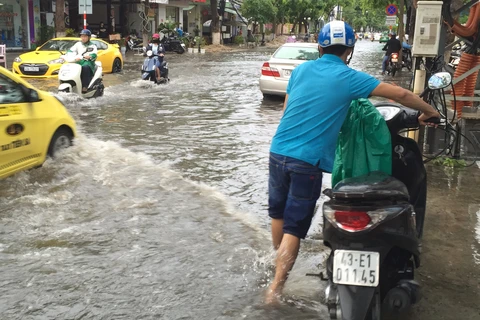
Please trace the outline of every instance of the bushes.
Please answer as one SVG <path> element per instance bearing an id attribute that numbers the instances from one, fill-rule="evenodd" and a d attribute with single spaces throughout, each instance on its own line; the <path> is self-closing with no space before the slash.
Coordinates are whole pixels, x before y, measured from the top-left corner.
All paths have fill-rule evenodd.
<path id="1" fill-rule="evenodd" d="M 38 39 L 36 39 L 36 43 L 37 47 L 40 46 L 47 41 L 53 38 L 54 38 L 55 32 L 55 27 L 43 25 L 39 27 L 38 34 Z"/>
<path id="2" fill-rule="evenodd" d="M 245 42 L 245 40 L 243 36 L 239 35 L 237 35 L 236 37 L 235 35 L 234 42 L 234 43 L 238 45 L 246 43 Z"/>
<path id="3" fill-rule="evenodd" d="M 78 37 L 78 32 L 75 31 L 75 30 L 71 28 L 67 28 L 65 31 L 66 37 Z"/>

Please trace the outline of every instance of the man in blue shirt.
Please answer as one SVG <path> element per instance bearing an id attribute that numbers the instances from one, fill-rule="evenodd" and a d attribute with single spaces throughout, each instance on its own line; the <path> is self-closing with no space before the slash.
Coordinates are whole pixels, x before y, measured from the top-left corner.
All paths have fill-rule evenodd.
<path id="1" fill-rule="evenodd" d="M 355 43 L 355 36 L 352 28 L 342 21 L 333 21 L 325 26 L 320 33 L 318 39 L 321 58 L 303 63 L 293 70 L 288 86 L 284 104 L 284 113 L 271 144 L 269 167 L 269 215 L 272 219 L 272 234 L 273 246 L 277 251 L 276 270 L 275 277 L 266 294 L 266 303 L 275 302 L 281 293 L 289 272 L 292 268 L 298 254 L 301 239 L 305 238 L 311 223 L 315 207 L 321 191 L 323 172 L 332 172 L 337 138 L 352 100 L 374 96 L 388 98 L 408 107 L 422 111 L 419 121 L 423 126 L 426 119 L 439 116 L 435 109 L 411 92 L 400 87 L 381 82 L 370 75 L 348 68 Z"/>

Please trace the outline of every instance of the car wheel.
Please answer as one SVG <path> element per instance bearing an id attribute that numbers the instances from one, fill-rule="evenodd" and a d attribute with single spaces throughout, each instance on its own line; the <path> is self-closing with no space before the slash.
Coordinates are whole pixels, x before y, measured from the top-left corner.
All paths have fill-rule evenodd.
<path id="1" fill-rule="evenodd" d="M 66 128 L 59 128 L 55 133 L 53 136 L 48 149 L 48 154 L 51 158 L 55 158 L 56 154 L 61 150 L 70 147 L 72 144 L 73 136 L 71 132 Z"/>
<path id="2" fill-rule="evenodd" d="M 121 72 L 122 68 L 122 64 L 120 59 L 119 58 L 115 58 L 114 62 L 113 63 L 112 69 L 112 73 L 116 73 Z"/>

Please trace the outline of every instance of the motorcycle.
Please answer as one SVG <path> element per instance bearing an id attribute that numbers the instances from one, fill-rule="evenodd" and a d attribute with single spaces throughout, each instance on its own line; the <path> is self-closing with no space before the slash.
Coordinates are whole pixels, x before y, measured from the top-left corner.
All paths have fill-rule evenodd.
<path id="1" fill-rule="evenodd" d="M 411 49 L 406 48 L 402 48 L 402 68 L 406 67 L 409 70 L 407 71 L 411 71 L 412 67 L 412 56 Z"/>
<path id="2" fill-rule="evenodd" d="M 134 35 L 131 35 L 126 38 L 127 43 L 127 51 L 129 50 L 142 49 L 143 47 L 143 39 L 140 39 L 138 38 Z"/>
<path id="3" fill-rule="evenodd" d="M 382 102 L 375 106 L 386 121 L 391 135 L 392 147 L 392 176 L 379 172 L 374 172 L 364 176 L 344 179 L 324 193 L 331 199 L 323 204 L 323 232 L 324 242 L 331 250 L 326 266 L 327 278 L 321 273 L 320 277 L 328 282 L 325 292 L 326 302 L 331 319 L 356 320 L 381 320 L 381 313 L 402 314 L 419 300 L 419 284 L 414 279 L 414 270 L 420 266 L 420 241 L 423 231 L 427 190 L 426 173 L 421 152 L 416 141 L 399 134 L 405 129 L 418 127 L 419 112 L 394 103 Z M 440 90 L 451 84 L 451 76 L 448 72 L 434 74 L 430 79 L 428 87 L 422 95 L 431 90 Z M 440 119 L 431 117 L 427 122 L 439 123 Z"/>
<path id="4" fill-rule="evenodd" d="M 464 43 L 462 44 L 457 44 L 452 47 L 452 50 L 450 54 L 450 59 L 448 65 L 455 70 L 456 70 L 457 67 L 460 61 L 461 54 L 467 50 L 468 48 L 466 44 Z"/>
<path id="5" fill-rule="evenodd" d="M 183 54 L 186 50 L 186 45 L 174 36 L 171 35 L 167 37 L 168 36 L 164 35 L 160 42 L 165 48 L 166 52 L 170 51 L 175 52 L 179 54 Z"/>
<path id="6" fill-rule="evenodd" d="M 81 78 L 82 66 L 74 62 L 75 56 L 68 54 L 61 57 L 66 61 L 61 67 L 58 75 L 59 83 L 58 92 L 75 93 L 84 98 L 95 98 L 103 95 L 104 91 L 103 78 L 103 70 L 101 62 L 97 61 L 95 63 L 94 75 L 87 88 L 87 92 L 82 94 L 82 83 Z"/>
<path id="7" fill-rule="evenodd" d="M 167 83 L 171 80 L 168 77 L 169 70 L 168 69 L 168 63 L 165 61 L 163 61 L 159 64 L 159 57 L 153 53 L 150 49 L 146 53 L 147 56 L 144 61 L 142 67 L 142 80 L 146 80 L 155 82 L 157 84 L 162 84 Z M 160 72 L 160 79 L 157 79 L 156 74 L 156 67 L 159 65 Z"/>
<path id="8" fill-rule="evenodd" d="M 391 73 L 392 77 L 394 77 L 396 73 L 400 66 L 399 67 L 398 58 L 398 53 L 395 53 L 395 52 L 391 54 L 387 62 L 386 72 L 390 75 Z"/>

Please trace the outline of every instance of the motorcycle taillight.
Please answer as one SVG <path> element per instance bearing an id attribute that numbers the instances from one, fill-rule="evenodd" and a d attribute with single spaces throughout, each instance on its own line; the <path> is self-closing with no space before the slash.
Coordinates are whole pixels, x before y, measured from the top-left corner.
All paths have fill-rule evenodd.
<path id="1" fill-rule="evenodd" d="M 398 58 L 398 54 L 392 54 L 392 58 L 397 59 Z"/>
<path id="2" fill-rule="evenodd" d="M 323 206 L 323 213 L 325 218 L 333 225 L 339 229 L 353 233 L 371 229 L 375 227 L 382 222 L 394 218 L 411 206 L 409 204 L 401 205 L 396 205 L 377 209 L 348 206 L 339 206 L 338 208 L 334 205 L 330 205 L 326 202 Z"/>
<path id="3" fill-rule="evenodd" d="M 354 232 L 364 230 L 370 224 L 371 220 L 370 216 L 366 212 L 358 211 L 335 211 L 334 217 L 336 222 L 345 230 Z"/>

